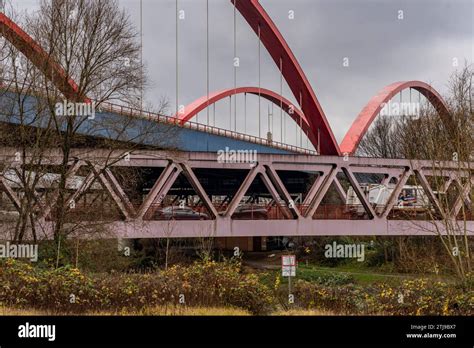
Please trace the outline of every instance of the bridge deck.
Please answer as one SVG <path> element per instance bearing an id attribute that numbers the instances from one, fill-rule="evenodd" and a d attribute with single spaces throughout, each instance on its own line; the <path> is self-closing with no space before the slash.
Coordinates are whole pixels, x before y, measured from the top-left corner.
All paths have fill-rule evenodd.
<path id="1" fill-rule="evenodd" d="M 221 128 L 192 121 L 181 121 L 173 117 L 134 108 L 127 106 L 102 102 L 95 112 L 94 118 L 79 127 L 77 134 L 94 137 L 130 141 L 165 149 L 176 149 L 182 151 L 207 151 L 216 152 L 227 147 L 231 149 L 251 149 L 263 153 L 275 153 L 288 154 L 292 153 L 309 154 L 317 154 L 314 150 L 304 148 Z M 18 95 L 7 87 L 0 84 L 0 121 L 16 125 L 21 124 L 36 127 L 40 127 L 47 122 L 48 115 L 38 115 L 38 99 L 33 96 L 25 96 L 22 104 L 23 112 L 18 111 Z"/>

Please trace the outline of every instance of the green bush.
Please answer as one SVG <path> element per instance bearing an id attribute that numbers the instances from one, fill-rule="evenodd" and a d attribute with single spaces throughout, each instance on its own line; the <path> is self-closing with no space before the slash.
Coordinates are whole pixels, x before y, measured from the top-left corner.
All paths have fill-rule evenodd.
<path id="1" fill-rule="evenodd" d="M 125 271 L 135 266 L 143 256 L 131 247 L 131 256 L 124 256 L 123 252 L 119 252 L 117 248 L 117 239 L 89 240 L 62 239 L 58 258 L 58 253 L 56 241 L 41 241 L 39 247 L 38 264 L 40 267 L 51 268 L 56 267 L 57 262 L 60 267 L 65 267 L 69 265 L 75 265 L 82 270 L 86 270 L 92 272 L 108 272 L 112 270 L 119 271 Z"/>
<path id="2" fill-rule="evenodd" d="M 69 267 L 54 269 L 35 268 L 26 263 L 13 260 L 8 260 L 0 263 L 0 305 L 30 308 L 61 312 L 83 312 L 104 310 L 117 311 L 128 309 L 140 310 L 151 306 L 164 305 L 177 306 L 181 305 L 192 306 L 225 306 L 243 308 L 255 314 L 267 313 L 273 306 L 271 292 L 255 275 L 248 275 L 240 273 L 240 263 L 224 262 L 219 263 L 212 261 L 194 263 L 188 266 L 174 266 L 165 271 L 141 274 L 131 274 L 115 272 L 92 277 L 84 274 L 77 269 Z"/>
<path id="3" fill-rule="evenodd" d="M 4 305 L 9 305 L 42 309 L 49 310 L 80 312 L 92 308 L 98 304 L 99 297 L 99 293 L 95 288 L 95 283 L 90 277 L 86 276 L 76 269 L 69 267 L 64 267 L 56 269 L 48 269 L 36 268 L 26 263 L 9 259 L 1 263 L 0 268 L 0 303 Z"/>
<path id="4" fill-rule="evenodd" d="M 327 310 L 339 313 L 410 315 L 474 315 L 474 292 L 461 290 L 454 286 L 441 282 L 428 283 L 425 279 L 405 280 L 401 285 L 393 287 L 386 284 L 378 284 L 364 287 L 351 284 L 339 286 L 327 286 L 300 280 L 295 283 L 295 296 L 300 307 L 311 309 L 315 308 Z"/>
<path id="5" fill-rule="evenodd" d="M 273 301 L 270 289 L 260 281 L 256 274 L 245 275 L 240 272 L 240 263 L 228 262 L 202 261 L 204 262 L 194 262 L 191 266 L 174 266 L 164 272 L 168 284 L 173 284 L 174 289 L 185 296 L 186 302 L 191 305 L 202 305 L 206 306 L 227 305 L 246 309 L 255 314 L 262 314 L 268 312 L 273 305 Z M 176 283 L 181 284 L 181 286 L 176 286 Z"/>
<path id="6" fill-rule="evenodd" d="M 226 307 L 242 308 L 258 315 L 269 313 L 275 306 L 277 301 L 286 298 L 287 294 L 283 295 L 279 275 L 275 280 L 275 285 L 265 285 L 256 274 L 242 274 L 240 263 L 231 261 L 222 262 L 206 261 L 196 262 L 190 265 L 176 265 L 167 270 L 150 273 L 135 273 L 111 272 L 92 276 L 70 267 L 62 267 L 55 269 L 33 266 L 25 262 L 9 259 L 0 261 L 0 306 L 41 310 L 63 313 L 82 313 L 104 311 L 115 312 L 128 311 L 144 311 L 155 306 Z M 349 314 L 436 315 L 474 315 L 474 294 L 469 283 L 458 285 L 439 282 L 429 282 L 423 279 L 407 280 L 396 286 L 379 283 L 367 286 L 348 284 L 350 277 L 346 275 L 330 274 L 326 276 L 318 276 L 313 281 L 301 280 L 295 281 L 293 289 L 297 307 Z M 285 299 L 281 304 L 283 306 L 287 303 Z"/>

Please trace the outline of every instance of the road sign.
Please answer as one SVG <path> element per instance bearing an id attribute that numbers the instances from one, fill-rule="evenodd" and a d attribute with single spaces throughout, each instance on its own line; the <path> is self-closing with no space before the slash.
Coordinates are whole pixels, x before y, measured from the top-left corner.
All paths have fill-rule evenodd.
<path id="1" fill-rule="evenodd" d="M 296 275 L 296 256 L 294 255 L 282 255 L 282 276 L 285 277 L 295 277 Z"/>

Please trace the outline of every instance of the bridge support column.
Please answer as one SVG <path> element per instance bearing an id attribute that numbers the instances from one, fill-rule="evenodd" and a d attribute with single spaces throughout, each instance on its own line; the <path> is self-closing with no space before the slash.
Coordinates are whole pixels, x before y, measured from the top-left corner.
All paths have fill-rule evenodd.
<path id="1" fill-rule="evenodd" d="M 266 242 L 268 237 L 262 237 L 258 236 L 256 237 L 228 237 L 216 238 L 216 244 L 217 248 L 225 250 L 233 251 L 236 247 L 240 249 L 238 250 L 244 252 L 259 251 L 266 251 L 267 249 Z"/>

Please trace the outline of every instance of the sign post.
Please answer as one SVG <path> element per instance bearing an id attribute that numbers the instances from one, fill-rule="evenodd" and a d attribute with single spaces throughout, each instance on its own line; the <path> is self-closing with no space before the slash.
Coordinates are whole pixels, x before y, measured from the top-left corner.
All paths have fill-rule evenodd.
<path id="1" fill-rule="evenodd" d="M 296 256 L 294 255 L 282 255 L 282 276 L 284 277 L 288 277 L 288 287 L 289 295 L 288 297 L 290 305 L 291 304 L 295 301 L 291 292 L 291 277 L 295 277 L 296 275 Z"/>

